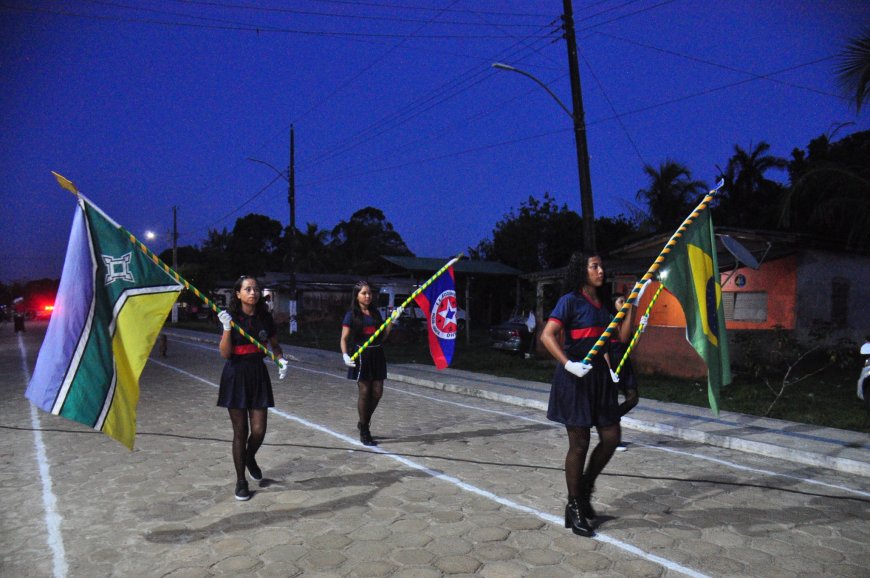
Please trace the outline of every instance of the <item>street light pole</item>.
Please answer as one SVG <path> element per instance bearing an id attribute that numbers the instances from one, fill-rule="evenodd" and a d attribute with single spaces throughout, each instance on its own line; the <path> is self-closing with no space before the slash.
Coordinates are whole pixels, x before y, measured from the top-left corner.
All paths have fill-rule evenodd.
<path id="1" fill-rule="evenodd" d="M 553 98 L 572 120 L 574 128 L 581 204 L 581 214 L 583 225 L 583 247 L 588 252 L 593 254 L 596 250 L 596 242 L 594 224 L 594 213 L 588 150 L 577 57 L 577 51 L 571 0 L 563 0 L 565 13 L 562 17 L 565 25 L 572 93 L 573 112 L 565 105 L 545 83 L 533 75 L 525 71 L 503 63 L 494 63 L 492 67 L 518 73 L 531 79 L 545 90 Z"/>
<path id="2" fill-rule="evenodd" d="M 295 147 L 294 128 L 291 123 L 290 132 L 290 155 L 288 171 L 288 201 L 290 209 L 290 231 L 289 254 L 290 297 L 289 310 L 289 332 L 292 336 L 297 330 L 297 289 L 295 269 L 296 226 L 295 209 Z"/>
<path id="3" fill-rule="evenodd" d="M 571 0 L 563 0 L 564 13 L 562 17 L 564 22 L 565 30 L 565 37 L 568 48 L 568 57 L 574 114 L 573 116 L 580 189 L 582 214 L 584 233 L 584 249 L 590 254 L 596 252 L 596 243 L 594 227 L 594 213 L 585 122 L 579 73 L 577 47 L 575 35 L 573 13 Z"/>
<path id="4" fill-rule="evenodd" d="M 271 164 L 259 159 L 248 157 L 248 160 L 268 166 L 288 182 L 289 227 L 290 231 L 288 262 L 289 288 L 288 318 L 289 317 L 288 329 L 290 334 L 294 334 L 297 330 L 297 285 L 295 271 L 295 255 L 296 237 L 295 214 L 295 145 L 294 128 L 291 124 L 290 131 L 290 152 L 289 165 L 286 172 L 281 171 Z"/>

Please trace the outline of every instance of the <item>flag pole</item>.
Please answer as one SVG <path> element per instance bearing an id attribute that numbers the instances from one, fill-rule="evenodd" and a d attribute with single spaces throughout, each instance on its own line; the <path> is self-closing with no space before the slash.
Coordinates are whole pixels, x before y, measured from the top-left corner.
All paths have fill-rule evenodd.
<path id="1" fill-rule="evenodd" d="M 625 317 L 630 306 L 634 304 L 641 288 L 646 281 L 652 278 L 665 260 L 667 255 L 682 236 L 687 227 L 693 222 L 700 212 L 706 209 L 715 196 L 724 185 L 724 179 L 719 181 L 716 187 L 707 193 L 699 204 L 677 229 L 643 277 L 637 281 L 631 293 L 623 306 L 584 358 L 583 363 L 590 364 L 592 359 L 609 339 L 614 330 Z"/>
<path id="2" fill-rule="evenodd" d="M 412 293 L 399 307 L 403 308 L 409 304 L 423 291 L 430 285 L 449 268 L 461 259 L 465 255 L 462 253 L 459 254 L 442 267 L 423 284 Z M 393 322 L 392 317 L 388 316 L 381 326 L 368 339 L 351 357 L 352 360 L 357 359 L 362 352 Z"/>
<path id="3" fill-rule="evenodd" d="M 636 344 L 639 339 L 642 332 L 639 326 L 634 333 L 615 371 L 617 375 L 619 374 L 626 360 L 627 360 Z M 645 311 L 644 315 L 649 315 L 656 301 L 665 286 L 661 282 L 658 288 Z"/>
<path id="4" fill-rule="evenodd" d="M 56 172 L 52 171 L 59 185 L 87 203 L 112 223 L 141 251 L 168 275 L 172 279 L 194 293 L 206 306 L 216 313 L 220 311 L 216 304 L 170 267 L 135 237 L 132 233 L 112 219 L 101 209 L 81 193 L 72 182 Z M 232 320 L 231 324 L 239 333 L 257 347 L 261 351 L 277 363 L 277 357 L 272 351 L 246 332 Z"/>

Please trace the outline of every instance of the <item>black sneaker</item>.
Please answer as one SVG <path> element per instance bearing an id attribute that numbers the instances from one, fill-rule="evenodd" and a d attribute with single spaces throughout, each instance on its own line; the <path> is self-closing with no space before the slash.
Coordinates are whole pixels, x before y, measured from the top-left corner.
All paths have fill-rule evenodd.
<path id="1" fill-rule="evenodd" d="M 259 481 L 263 479 L 262 471 L 258 465 L 253 457 L 252 457 L 247 460 L 247 468 L 251 476 L 254 480 Z"/>
<path id="2" fill-rule="evenodd" d="M 251 494 L 248 488 L 248 484 L 246 480 L 239 480 L 236 485 L 235 492 L 235 499 L 241 501 L 245 501 L 251 499 Z"/>

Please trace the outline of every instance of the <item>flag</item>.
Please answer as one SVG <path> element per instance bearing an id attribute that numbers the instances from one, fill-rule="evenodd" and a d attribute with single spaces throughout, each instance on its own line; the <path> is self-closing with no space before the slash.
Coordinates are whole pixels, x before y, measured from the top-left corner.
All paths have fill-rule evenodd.
<path id="1" fill-rule="evenodd" d="M 458 311 L 455 290 L 455 282 L 453 268 L 449 267 L 446 272 L 433 281 L 427 288 L 415 297 L 415 301 L 422 310 L 427 320 L 429 348 L 436 368 L 443 369 L 449 366 L 453 355 L 457 329 L 457 315 Z"/>
<path id="2" fill-rule="evenodd" d="M 132 450 L 134 440 L 140 375 L 162 326 L 182 287 L 134 245 L 128 234 L 84 198 L 79 196 L 54 310 L 25 396 L 43 410 L 89 426 L 108 435 Z"/>
<path id="3" fill-rule="evenodd" d="M 718 416 L 720 387 L 730 383 L 731 379 L 724 311 L 712 222 L 709 210 L 698 212 L 697 218 L 686 227 L 679 242 L 675 244 L 658 273 L 660 281 L 679 301 L 686 317 L 687 339 L 704 360 L 708 369 L 708 396 L 711 409 Z"/>

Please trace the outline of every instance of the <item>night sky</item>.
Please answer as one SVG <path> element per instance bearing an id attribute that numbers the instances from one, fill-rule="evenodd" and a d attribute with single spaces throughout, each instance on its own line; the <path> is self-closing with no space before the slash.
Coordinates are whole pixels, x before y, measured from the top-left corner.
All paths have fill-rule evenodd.
<path id="1" fill-rule="evenodd" d="M 178 206 L 180 245 L 201 244 L 210 228 L 231 230 L 236 219 L 249 213 L 262 213 L 288 225 L 287 183 L 268 166 L 248 160 L 252 156 L 285 171 L 288 165 L 290 124 L 295 126 L 298 229 L 310 222 L 328 230 L 364 206 L 379 207 L 417 256 L 445 258 L 489 237 L 496 222 L 527 199 L 547 192 L 579 213 L 578 173 L 571 119 L 544 90 L 522 75 L 493 69 L 492 62 L 508 63 L 541 78 L 570 109 L 571 98 L 565 42 L 559 36 L 560 1 L 431 0 L 169 1 L 11 1 L 0 4 L 0 172 L 3 176 L 3 224 L 0 230 L 0 283 L 59 276 L 74 210 L 73 196 L 56 185 L 50 170 L 64 174 L 109 215 L 142 239 L 147 229 L 161 233 L 150 245 L 156 252 L 168 248 L 173 206 Z M 801 1 L 575 0 L 574 5 L 596 217 L 629 214 L 638 207 L 636 192 L 648 183 L 642 167 L 672 158 L 712 186 L 737 144 L 746 149 L 767 141 L 773 154 L 786 157 L 822 133 L 837 139 L 870 127 L 870 111 L 859 114 L 840 93 L 835 74 L 837 53 L 870 22 L 870 1 Z M 768 176 L 785 182 L 784 172 Z"/>

